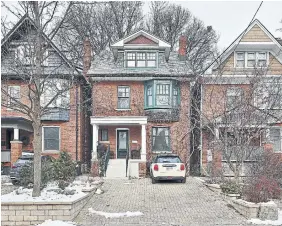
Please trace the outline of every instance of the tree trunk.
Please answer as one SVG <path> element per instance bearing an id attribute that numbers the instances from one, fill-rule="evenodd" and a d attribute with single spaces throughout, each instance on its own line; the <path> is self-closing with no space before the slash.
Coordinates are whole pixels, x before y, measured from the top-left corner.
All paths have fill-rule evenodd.
<path id="1" fill-rule="evenodd" d="M 34 180 L 32 196 L 35 197 L 36 197 L 40 196 L 41 184 L 41 159 L 42 141 L 42 135 L 40 118 L 33 122 L 34 136 L 33 144 L 34 152 Z"/>
<path id="2" fill-rule="evenodd" d="M 236 184 L 239 184 L 240 176 L 240 167 L 236 164 L 234 173 L 234 177 Z"/>

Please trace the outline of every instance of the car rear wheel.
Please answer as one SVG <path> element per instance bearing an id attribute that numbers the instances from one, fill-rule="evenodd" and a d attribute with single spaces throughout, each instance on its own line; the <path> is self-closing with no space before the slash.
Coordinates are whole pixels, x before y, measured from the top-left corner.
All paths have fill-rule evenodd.
<path id="1" fill-rule="evenodd" d="M 181 180 L 181 183 L 186 183 L 186 178 L 185 178 Z"/>
<path id="2" fill-rule="evenodd" d="M 155 180 L 152 176 L 152 184 L 155 184 L 157 182 L 156 179 Z"/>

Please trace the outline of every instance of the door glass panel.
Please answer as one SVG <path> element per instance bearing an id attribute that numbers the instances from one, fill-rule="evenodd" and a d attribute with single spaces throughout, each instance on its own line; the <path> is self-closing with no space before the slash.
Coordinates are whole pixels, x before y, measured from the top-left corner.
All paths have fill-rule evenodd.
<path id="1" fill-rule="evenodd" d="M 119 149 L 127 149 L 127 132 L 119 132 Z"/>

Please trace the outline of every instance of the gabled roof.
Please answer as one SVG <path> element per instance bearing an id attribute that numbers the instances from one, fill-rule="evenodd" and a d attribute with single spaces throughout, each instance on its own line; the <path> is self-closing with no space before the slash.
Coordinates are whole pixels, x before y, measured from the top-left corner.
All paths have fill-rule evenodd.
<path id="1" fill-rule="evenodd" d="M 136 32 L 122 39 L 121 39 L 115 43 L 110 46 L 114 48 L 117 47 L 123 47 L 123 46 L 128 44 L 131 41 L 135 39 L 140 36 L 143 36 L 148 39 L 157 44 L 158 44 L 158 47 L 169 48 L 172 46 L 168 43 L 153 35 L 143 30 L 140 30 Z M 139 44 L 134 44 L 137 45 L 141 45 Z"/>
<path id="2" fill-rule="evenodd" d="M 242 43 L 249 44 L 254 44 L 254 42 L 243 42 L 242 39 L 253 27 L 257 25 L 269 38 L 272 41 L 270 42 L 265 42 L 266 45 L 268 45 L 268 43 L 272 43 L 279 49 L 278 53 L 280 53 L 277 57 L 280 63 L 282 63 L 282 46 L 279 40 L 277 40 L 265 26 L 257 19 L 255 19 L 231 44 L 224 52 L 221 57 L 220 62 L 223 63 L 238 46 L 240 44 L 244 44 Z M 219 65 L 221 64 L 219 64 L 215 66 L 215 70 Z M 260 43 L 261 45 L 263 44 L 261 43 Z"/>
<path id="3" fill-rule="evenodd" d="M 9 42 L 12 38 L 13 40 L 13 35 L 16 35 L 16 31 L 20 30 L 21 29 L 25 29 L 26 26 L 34 26 L 32 27 L 36 28 L 36 26 L 33 20 L 26 14 L 17 22 L 17 23 L 8 33 L 1 41 L 1 48 L 3 48 L 8 45 Z M 43 37 L 47 42 L 59 55 L 65 61 L 68 66 L 75 68 L 78 73 L 76 66 L 73 65 L 66 57 L 56 46 L 47 36 L 44 32 L 43 35 Z"/>

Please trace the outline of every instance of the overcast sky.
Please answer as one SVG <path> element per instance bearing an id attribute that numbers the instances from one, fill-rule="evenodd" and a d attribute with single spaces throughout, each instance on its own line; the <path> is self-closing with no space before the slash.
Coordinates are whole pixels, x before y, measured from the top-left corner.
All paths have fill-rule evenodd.
<path id="1" fill-rule="evenodd" d="M 229 46 L 233 41 L 247 26 L 251 20 L 259 5 L 261 1 L 174 1 L 174 3 L 179 4 L 189 9 L 193 15 L 197 17 L 203 21 L 207 26 L 210 25 L 217 31 L 220 36 L 219 47 L 222 51 L 222 49 Z M 276 30 L 279 28 L 282 28 L 282 23 L 279 22 L 282 20 L 282 1 L 264 1 L 256 17 L 256 18 L 260 20 L 275 37 L 282 37 L 282 32 Z M 144 11 L 148 13 L 148 2 L 147 0 L 144 6 Z M 7 15 L 7 11 L 1 8 L 1 12 L 3 15 Z"/>

